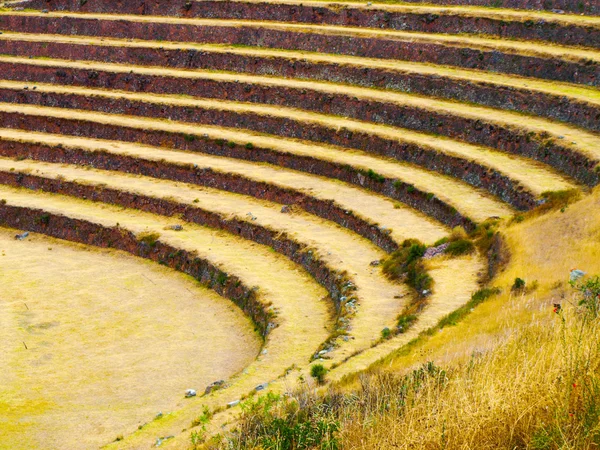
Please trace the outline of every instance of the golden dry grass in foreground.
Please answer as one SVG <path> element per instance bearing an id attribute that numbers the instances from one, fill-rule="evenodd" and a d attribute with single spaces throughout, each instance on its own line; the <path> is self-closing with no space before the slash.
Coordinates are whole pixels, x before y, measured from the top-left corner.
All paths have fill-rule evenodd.
<path id="1" fill-rule="evenodd" d="M 0 356 L 0 449 L 61 448 L 69 449 L 98 447 L 152 418 L 161 410 L 166 415 L 184 401 L 184 391 L 189 388 L 201 389 L 213 380 L 229 378 L 253 361 L 259 351 L 262 340 L 253 332 L 253 324 L 234 304 L 171 269 L 117 251 L 97 250 L 33 234 L 24 241 L 14 240 L 17 231 L 0 229 Z"/>
<path id="2" fill-rule="evenodd" d="M 480 305 L 455 326 L 449 325 L 423 336 L 407 348 L 401 349 L 361 374 L 319 393 L 312 389 L 296 392 L 291 400 L 267 399 L 249 409 L 240 424 L 238 433 L 228 436 L 234 448 L 254 448 L 299 433 L 298 423 L 305 438 L 317 432 L 328 448 L 369 449 L 378 448 L 473 449 L 555 448 L 572 449 L 598 448 L 600 442 L 600 319 L 591 319 L 577 303 L 582 294 L 568 285 L 569 271 L 573 266 L 585 270 L 589 276 L 600 273 L 600 190 L 565 209 L 503 226 L 513 256 L 510 265 L 492 284 L 502 289 L 502 293 Z M 516 277 L 525 279 L 525 289 L 519 292 L 510 291 Z M 563 305 L 560 315 L 553 311 L 555 302 Z M 286 421 L 297 428 L 283 426 Z"/>

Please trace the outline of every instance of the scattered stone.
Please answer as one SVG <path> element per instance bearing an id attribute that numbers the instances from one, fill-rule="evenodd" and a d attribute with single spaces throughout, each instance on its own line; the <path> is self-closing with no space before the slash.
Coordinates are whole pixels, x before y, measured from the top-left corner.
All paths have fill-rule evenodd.
<path id="1" fill-rule="evenodd" d="M 377 260 L 375 260 L 370 263 L 370 266 L 376 267 L 380 265 L 381 263 L 381 261 Z"/>
<path id="2" fill-rule="evenodd" d="M 44 9 L 43 8 L 42 13 L 47 14 L 49 13 L 48 9 Z"/>
<path id="3" fill-rule="evenodd" d="M 164 441 L 175 438 L 173 437 L 175 436 L 170 435 L 172 436 L 161 437 L 163 438 L 157 438 L 156 444 L 155 445 L 156 447 L 160 447 Z"/>
<path id="4" fill-rule="evenodd" d="M 558 14 L 565 14 L 565 11 L 560 9 L 551 9 L 551 12 Z"/>
<path id="5" fill-rule="evenodd" d="M 23 232 L 25 233 L 15 235 L 15 239 L 20 241 L 24 240 L 28 237 L 30 233 L 28 232 Z"/>
<path id="6" fill-rule="evenodd" d="M 268 353 L 267 349 L 263 349 L 261 352 L 262 355 L 266 355 Z"/>
<path id="7" fill-rule="evenodd" d="M 229 408 L 236 406 L 240 403 L 240 400 L 234 400 L 236 401 L 229 402 L 227 405 L 228 409 Z"/>
<path id="8" fill-rule="evenodd" d="M 290 213 L 291 211 L 291 209 L 289 205 L 284 205 L 281 209 L 281 213 Z"/>
<path id="9" fill-rule="evenodd" d="M 318 352 L 319 357 L 320 356 L 325 354 L 328 353 L 328 350 L 322 350 Z"/>
<path id="10" fill-rule="evenodd" d="M 246 215 L 250 218 L 250 220 L 254 221 L 257 220 L 257 217 L 255 216 L 250 212 L 249 211 Z"/>
<path id="11" fill-rule="evenodd" d="M 423 259 L 430 259 L 444 253 L 448 247 L 450 243 L 446 243 L 440 245 L 436 247 L 428 247 L 424 254 Z"/>
<path id="12" fill-rule="evenodd" d="M 431 291 L 429 290 L 423 290 L 422 293 L 423 296 L 427 296 L 431 294 Z"/>
<path id="13" fill-rule="evenodd" d="M 255 391 L 261 391 L 267 388 L 268 387 L 268 383 L 261 383 L 255 387 Z"/>
<path id="14" fill-rule="evenodd" d="M 225 383 L 225 381 L 223 380 L 219 380 L 212 383 L 205 388 L 205 395 L 207 395 L 211 393 L 213 391 L 220 389 Z"/>
<path id="15" fill-rule="evenodd" d="M 158 412 L 155 417 L 155 419 L 159 419 L 163 417 L 163 413 L 162 412 Z"/>
<path id="16" fill-rule="evenodd" d="M 193 389 L 187 389 L 185 392 L 185 397 L 188 398 L 195 397 L 197 394 L 195 390 Z"/>
<path id="17" fill-rule="evenodd" d="M 179 224 L 177 224 L 169 227 L 171 230 L 176 231 L 181 231 L 183 230 L 183 226 Z"/>
<path id="18" fill-rule="evenodd" d="M 577 281 L 578 280 L 587 274 L 583 271 L 582 270 L 576 269 L 575 268 L 570 271 L 570 276 L 569 278 L 571 282 Z"/>

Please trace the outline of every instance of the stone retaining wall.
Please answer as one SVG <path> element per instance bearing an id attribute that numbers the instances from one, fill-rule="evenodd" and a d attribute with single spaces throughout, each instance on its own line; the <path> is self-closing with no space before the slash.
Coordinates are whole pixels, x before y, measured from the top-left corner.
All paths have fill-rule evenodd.
<path id="1" fill-rule="evenodd" d="M 254 46 L 260 42 L 260 47 L 340 54 L 365 57 L 423 62 L 506 73 L 538 78 L 600 86 L 600 64 L 593 61 L 559 59 L 504 52 L 494 49 L 474 48 L 438 43 L 403 40 L 387 37 L 361 37 L 348 35 L 293 31 L 246 26 L 219 26 L 112 20 L 87 19 L 75 17 L 63 17 L 12 15 L 0 15 L 0 29 L 31 33 L 46 33 L 64 35 L 76 35 L 131 39 L 146 39 L 150 36 L 155 40 Z"/>
<path id="2" fill-rule="evenodd" d="M 600 131 L 600 106 L 562 96 L 482 82 L 460 80 L 443 76 L 325 63 L 316 63 L 290 58 L 260 57 L 214 52 L 201 52 L 193 50 L 174 50 L 154 48 L 122 47 L 17 41 L 0 39 L 0 54 L 109 62 L 136 65 L 147 65 L 178 68 L 218 70 L 305 79 L 320 80 L 394 90 L 462 101 L 532 114 L 570 123 L 595 131 Z M 0 62 L 0 72 L 8 79 L 30 80 L 42 79 L 61 84 L 81 83 L 73 70 Z M 130 90 L 142 91 L 152 88 L 152 76 L 119 75 L 94 71 L 89 71 L 90 83 L 106 87 L 113 86 L 119 82 Z M 177 77 L 178 83 L 191 83 Z"/>
<path id="3" fill-rule="evenodd" d="M 360 6 L 327 4 L 319 5 L 288 4 L 271 2 L 194 1 L 166 2 L 138 2 L 103 0 L 91 0 L 84 2 L 77 0 L 33 0 L 27 7 L 37 9 L 49 9 L 55 11 L 73 11 L 87 13 L 108 13 L 154 15 L 195 18 L 210 18 L 307 23 L 413 31 L 432 33 L 466 33 L 495 35 L 506 38 L 535 39 L 570 45 L 582 45 L 600 47 L 600 29 L 589 26 L 570 25 L 544 20 L 507 20 L 456 13 L 450 10 L 440 14 L 387 10 L 375 7 L 365 8 Z"/>
<path id="4" fill-rule="evenodd" d="M 407 143 L 362 132 L 353 132 L 344 128 L 337 130 L 314 123 L 301 122 L 291 119 L 247 113 L 143 102 L 99 97 L 48 93 L 30 90 L 24 91 L 0 89 L 0 101 L 15 103 L 31 104 L 72 109 L 79 109 L 147 117 L 164 118 L 191 123 L 197 123 L 234 128 L 243 128 L 260 132 L 359 149 L 370 153 L 393 158 L 422 166 L 433 171 L 458 178 L 476 187 L 483 188 L 519 209 L 526 210 L 536 205 L 536 198 L 516 182 L 500 172 L 472 161 L 433 150 L 417 144 Z M 527 144 L 520 148 L 519 141 L 514 140 L 506 150 L 525 153 L 528 149 Z M 581 180 L 589 181 L 587 172 L 578 167 L 572 172 Z M 593 163 L 573 151 L 569 157 L 575 160 L 579 159 L 593 168 Z M 553 163 L 556 159 L 557 153 L 549 153 L 546 158 Z M 571 166 L 558 159 L 568 171 Z M 596 181 L 597 175 L 592 169 L 591 175 L 596 177 L 590 183 Z"/>
<path id="5" fill-rule="evenodd" d="M 349 278 L 345 275 L 330 268 L 305 244 L 295 241 L 286 233 L 237 218 L 226 218 L 219 213 L 165 199 L 117 190 L 101 186 L 95 186 L 21 173 L 0 172 L 0 184 L 20 187 L 65 195 L 93 201 L 107 203 L 169 217 L 177 216 L 181 220 L 225 231 L 263 245 L 270 246 L 275 250 L 301 266 L 317 280 L 329 293 L 338 312 L 340 311 L 340 296 L 347 294 L 347 285 Z M 43 150 L 40 146 L 25 150 L 25 144 L 17 144 L 11 147 L 0 144 L 1 156 L 23 156 L 22 150 L 33 152 Z"/>
<path id="6" fill-rule="evenodd" d="M 277 324 L 275 318 L 260 301 L 255 290 L 244 285 L 237 277 L 225 273 L 207 261 L 197 257 L 191 253 L 158 241 L 152 246 L 138 240 L 133 233 L 119 227 L 106 227 L 99 224 L 47 212 L 43 210 L 14 206 L 0 202 L 0 225 L 43 234 L 56 238 L 104 248 L 113 248 L 160 263 L 191 276 L 203 284 L 237 304 L 253 321 L 263 337 Z"/>

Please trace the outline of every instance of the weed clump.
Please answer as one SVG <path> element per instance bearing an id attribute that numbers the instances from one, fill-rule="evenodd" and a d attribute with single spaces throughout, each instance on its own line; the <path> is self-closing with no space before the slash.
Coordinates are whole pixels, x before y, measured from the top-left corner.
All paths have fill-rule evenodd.
<path id="1" fill-rule="evenodd" d="M 155 247 L 160 237 L 160 234 L 156 232 L 142 232 L 144 233 L 140 233 L 137 237 L 138 241 L 152 248 Z"/>
<path id="2" fill-rule="evenodd" d="M 401 247 L 384 260 L 382 267 L 383 272 L 392 280 L 403 280 L 421 295 L 426 291 L 430 290 L 433 284 L 433 280 L 427 272 L 422 260 L 426 250 L 426 246 L 417 240 L 410 239 L 404 241 Z"/>
<path id="3" fill-rule="evenodd" d="M 311 375 L 319 384 L 323 384 L 325 381 L 325 377 L 328 371 L 327 370 L 322 364 L 316 364 L 312 366 L 311 367 Z"/>

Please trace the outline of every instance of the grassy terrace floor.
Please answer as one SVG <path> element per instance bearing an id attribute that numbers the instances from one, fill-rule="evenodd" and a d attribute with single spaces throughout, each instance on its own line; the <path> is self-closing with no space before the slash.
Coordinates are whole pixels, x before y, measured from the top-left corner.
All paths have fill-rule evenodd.
<path id="1" fill-rule="evenodd" d="M 14 236 L 19 230 L 0 229 L 0 300 L 0 331 L 3 362 L 0 371 L 0 447 L 16 449 L 47 448 L 77 448 L 83 435 L 90 446 L 100 446 L 144 423 L 160 411 L 169 412 L 182 402 L 185 389 L 203 386 L 217 379 L 228 378 L 252 363 L 260 349 L 261 342 L 251 323 L 235 305 L 177 272 L 122 252 L 94 249 L 34 234 L 24 241 L 15 241 Z M 81 317 L 85 317 L 85 328 L 81 327 Z"/>
<path id="2" fill-rule="evenodd" d="M 99 186 L 156 198 L 170 199 L 182 204 L 191 205 L 221 214 L 225 217 L 248 221 L 287 233 L 298 241 L 310 246 L 328 266 L 341 272 L 346 271 L 358 289 L 353 293 L 358 299 L 359 310 L 351 319 L 350 342 L 344 343 L 331 355 L 334 360 L 340 360 L 357 351 L 369 347 L 373 341 L 379 339 L 379 331 L 385 327 L 392 327 L 398 314 L 406 303 L 409 293 L 404 286 L 391 283 L 377 270 L 368 264 L 384 257 L 385 253 L 370 242 L 339 226 L 305 213 L 281 214 L 281 205 L 226 192 L 179 183 L 68 165 L 49 164 L 32 161 L 16 161 L 0 158 L 0 172 L 16 171 L 52 179 L 59 179 L 88 185 Z M 436 240 L 447 234 L 444 228 L 431 226 L 429 240 Z M 424 219 L 422 228 L 427 228 L 428 224 Z M 249 212 L 256 220 L 248 219 Z"/>
<path id="3" fill-rule="evenodd" d="M 492 83 L 501 86 L 520 88 L 557 95 L 564 95 L 582 101 L 600 105 L 600 92 L 596 89 L 576 84 L 530 78 L 476 70 L 461 69 L 454 67 L 407 61 L 390 60 L 355 56 L 319 53 L 315 52 L 242 46 L 232 46 L 217 44 L 198 44 L 186 42 L 153 41 L 134 39 L 116 39 L 109 37 L 98 38 L 94 37 L 22 33 L 11 31 L 5 31 L 0 36 L 0 40 L 22 40 L 32 42 L 49 42 L 66 43 L 82 45 L 97 45 L 113 47 L 125 47 L 154 49 L 158 48 L 169 49 L 192 50 L 223 54 L 244 55 L 271 58 L 287 58 L 293 60 L 303 60 L 323 64 L 327 63 L 346 64 L 361 67 L 369 67 L 409 73 L 433 75 L 467 81 Z"/>
<path id="4" fill-rule="evenodd" d="M 389 38 L 402 42 L 415 42 L 444 44 L 449 46 L 466 47 L 487 50 L 496 50 L 515 54 L 540 56 L 546 58 L 554 58 L 577 61 L 581 60 L 600 61 L 600 57 L 597 52 L 576 47 L 562 46 L 537 42 L 521 42 L 471 36 L 422 33 L 374 29 L 344 26 L 314 25 L 258 21 L 204 19 L 184 19 L 160 16 L 142 16 L 111 14 L 97 14 L 50 12 L 42 16 L 52 18 L 67 18 L 71 17 L 84 19 L 107 20 L 125 20 L 133 22 L 172 24 L 185 24 L 208 27 L 212 26 L 237 28 L 242 27 L 248 27 L 260 29 L 282 30 L 306 33 L 313 33 L 359 37 Z M 4 12 L 0 11 L 0 15 L 9 15 L 40 16 L 39 12 Z"/>
<path id="5" fill-rule="evenodd" d="M 240 174 L 255 179 L 268 181 L 308 192 L 323 199 L 334 199 L 339 204 L 365 217 L 376 218 L 376 222 L 384 225 L 386 220 L 391 220 L 386 225 L 397 233 L 406 221 L 406 216 L 398 216 L 402 210 L 394 208 L 395 203 L 389 199 L 351 186 L 338 181 L 308 175 L 263 164 L 257 164 L 231 159 L 184 152 L 174 152 L 127 143 L 116 143 L 102 147 L 113 153 L 125 149 L 131 154 L 146 156 L 153 155 L 157 159 L 171 160 L 195 164 L 201 167 L 210 167 L 217 170 Z M 84 114 L 86 119 L 101 123 L 125 124 L 129 127 L 145 129 L 162 129 L 193 133 L 207 131 L 210 136 L 218 136 L 238 142 L 235 135 L 223 134 L 221 129 L 199 127 L 183 123 L 173 129 L 173 122 L 107 114 L 76 112 L 58 108 L 54 109 L 20 105 L 0 104 L 0 111 L 11 111 L 47 117 L 65 117 L 82 118 Z M 450 198 L 447 193 L 454 192 L 461 194 L 453 202 L 457 209 L 461 208 L 475 220 L 484 220 L 492 216 L 501 216 L 510 214 L 512 210 L 505 204 L 480 191 L 474 189 L 462 183 L 457 183 L 448 178 L 440 178 L 441 182 L 432 183 L 428 189 L 437 193 L 436 185 L 443 188 L 457 186 L 455 190 L 440 194 L 442 198 Z M 260 136 L 240 142 L 262 143 Z M 433 178 L 423 178 L 425 183 Z M 400 233 L 399 238 L 407 235 Z"/>

